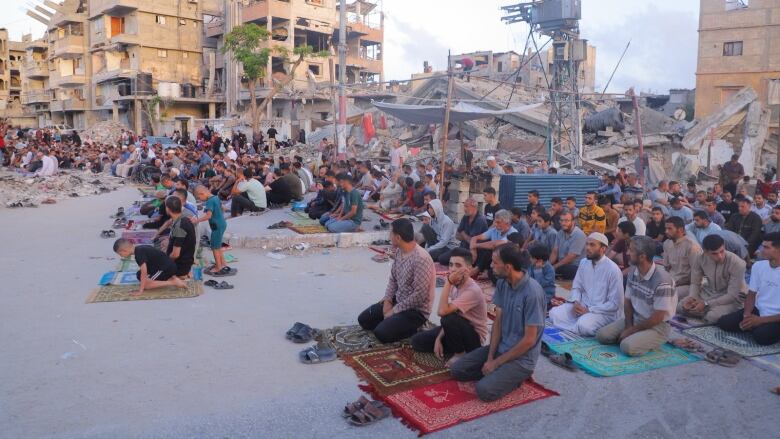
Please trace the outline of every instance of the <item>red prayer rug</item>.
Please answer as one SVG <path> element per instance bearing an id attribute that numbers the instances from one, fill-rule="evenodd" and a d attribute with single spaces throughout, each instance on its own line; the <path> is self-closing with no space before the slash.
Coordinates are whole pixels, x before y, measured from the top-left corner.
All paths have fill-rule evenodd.
<path id="1" fill-rule="evenodd" d="M 399 347 L 342 355 L 342 359 L 346 364 L 354 369 L 359 378 L 371 384 L 372 392 L 378 396 L 385 396 L 406 390 L 440 382 L 449 379 L 449 370 L 445 367 L 444 363 L 432 354 L 416 353 L 408 344 Z"/>
<path id="2" fill-rule="evenodd" d="M 476 382 L 459 382 L 452 379 L 438 383 L 408 390 L 382 398 L 391 408 L 395 416 L 400 417 L 406 425 L 419 431 L 421 435 L 434 432 L 497 412 L 553 396 L 558 396 L 557 392 L 547 389 L 531 380 L 527 380 L 517 389 L 499 400 L 487 403 L 479 400 L 476 394 Z"/>

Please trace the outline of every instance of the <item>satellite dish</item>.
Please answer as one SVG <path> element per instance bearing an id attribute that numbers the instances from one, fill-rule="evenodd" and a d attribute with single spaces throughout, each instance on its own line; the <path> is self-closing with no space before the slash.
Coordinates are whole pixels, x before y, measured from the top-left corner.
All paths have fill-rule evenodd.
<path id="1" fill-rule="evenodd" d="M 686 117 L 686 113 L 684 109 L 680 108 L 674 111 L 673 116 L 674 120 L 680 121 L 684 120 Z"/>

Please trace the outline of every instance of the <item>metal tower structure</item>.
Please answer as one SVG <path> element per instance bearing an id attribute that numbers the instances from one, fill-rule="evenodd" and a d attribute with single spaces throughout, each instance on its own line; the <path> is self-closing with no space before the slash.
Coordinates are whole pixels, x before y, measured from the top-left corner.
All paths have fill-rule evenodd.
<path id="1" fill-rule="evenodd" d="M 534 32 L 550 37 L 552 41 L 553 58 L 548 63 L 550 76 L 545 75 L 549 92 L 550 112 L 548 123 L 548 156 L 550 163 L 557 161 L 560 167 L 573 168 L 579 167 L 582 162 L 580 96 L 578 77 L 580 65 L 587 57 L 587 41 L 579 39 L 579 21 L 581 17 L 581 0 L 535 0 L 528 2 L 501 7 L 506 15 L 501 19 L 507 24 L 526 22 L 531 26 L 532 40 L 537 53 L 539 49 L 533 34 Z"/>

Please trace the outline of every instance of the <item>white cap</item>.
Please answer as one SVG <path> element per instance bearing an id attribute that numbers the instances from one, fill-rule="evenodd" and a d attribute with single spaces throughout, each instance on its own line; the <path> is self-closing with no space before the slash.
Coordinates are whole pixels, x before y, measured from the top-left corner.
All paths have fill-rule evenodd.
<path id="1" fill-rule="evenodd" d="M 592 232 L 588 237 L 588 239 L 597 241 L 601 243 L 605 246 L 609 246 L 609 241 L 607 237 L 602 233 L 598 232 Z"/>
<path id="2" fill-rule="evenodd" d="M 486 158 L 487 161 L 496 161 L 496 157 L 491 155 Z"/>

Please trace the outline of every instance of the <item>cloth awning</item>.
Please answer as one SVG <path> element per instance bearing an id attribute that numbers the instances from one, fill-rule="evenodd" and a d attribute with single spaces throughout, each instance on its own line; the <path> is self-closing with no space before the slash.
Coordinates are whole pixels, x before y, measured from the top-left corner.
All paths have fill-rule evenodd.
<path id="1" fill-rule="evenodd" d="M 380 110 L 405 122 L 418 125 L 431 124 L 443 124 L 445 113 L 445 109 L 444 105 L 412 105 L 389 103 L 372 101 L 373 105 Z M 541 103 L 532 104 L 509 108 L 502 110 L 491 110 L 471 104 L 461 102 L 450 108 L 450 123 L 456 123 L 511 114 L 521 113 L 533 109 L 542 105 Z"/>

